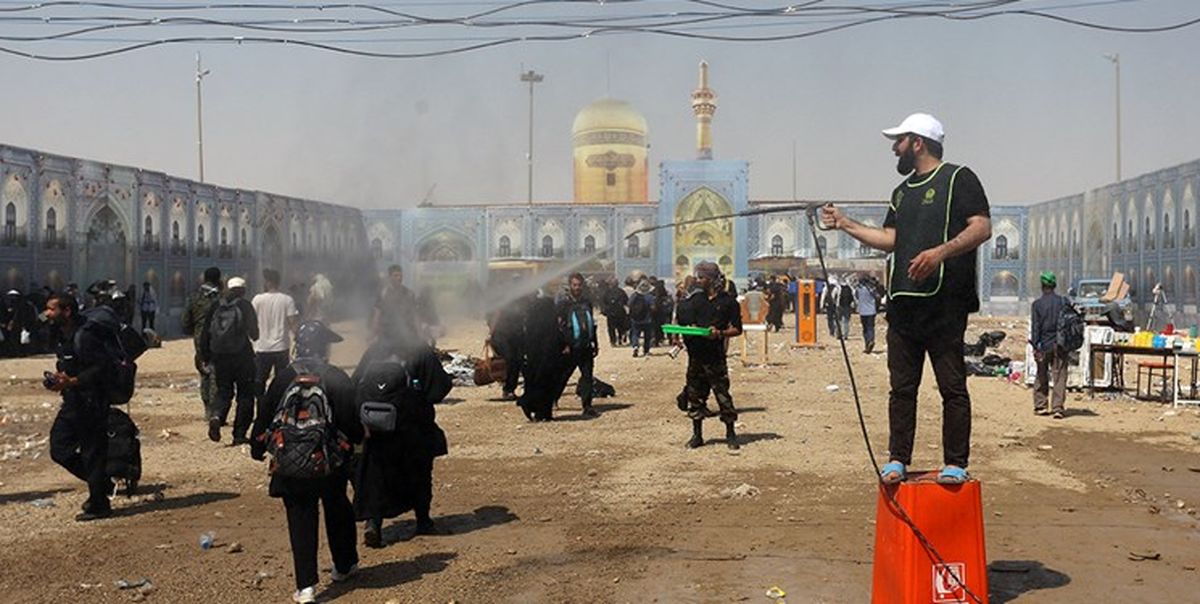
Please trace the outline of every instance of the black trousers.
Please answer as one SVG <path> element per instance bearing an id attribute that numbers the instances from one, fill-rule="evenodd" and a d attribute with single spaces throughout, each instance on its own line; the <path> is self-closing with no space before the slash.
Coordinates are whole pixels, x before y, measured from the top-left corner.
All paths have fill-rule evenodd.
<path id="1" fill-rule="evenodd" d="M 594 387 L 594 357 L 590 348 L 577 349 L 573 348 L 566 358 L 561 383 L 560 393 L 565 390 L 567 383 L 577 367 L 580 373 L 579 384 L 579 391 L 583 408 L 588 408 L 592 406 Z"/>
<path id="2" fill-rule="evenodd" d="M 213 361 L 217 392 L 217 399 L 214 403 L 214 415 L 209 416 L 226 421 L 236 395 L 237 403 L 233 428 L 234 437 L 245 437 L 254 419 L 255 388 L 256 370 L 253 357 L 246 355 L 217 356 Z"/>
<path id="3" fill-rule="evenodd" d="M 108 498 L 112 491 L 113 484 L 106 472 L 107 443 L 107 406 L 76 399 L 64 401 L 51 427 L 49 447 L 52 460 L 88 485 L 89 495 L 86 505 L 89 511 L 109 510 L 111 506 Z"/>
<path id="4" fill-rule="evenodd" d="M 347 480 L 330 480 L 330 485 L 320 491 L 311 494 L 283 496 L 293 560 L 297 590 L 316 585 L 318 581 L 318 544 L 319 504 L 324 506 L 326 535 L 335 568 L 340 572 L 348 572 L 358 561 L 354 512 L 346 491 Z"/>
<path id="5" fill-rule="evenodd" d="M 142 329 L 144 330 L 148 328 L 154 331 L 155 327 L 155 322 L 156 312 L 141 311 L 141 321 Z"/>
<path id="6" fill-rule="evenodd" d="M 268 381 L 272 375 L 278 376 L 283 369 L 286 369 L 290 361 L 290 355 L 288 350 L 282 351 L 270 352 L 255 352 L 256 382 L 256 390 L 255 395 L 261 397 L 265 393 Z"/>
<path id="7" fill-rule="evenodd" d="M 889 377 L 890 381 L 889 418 L 890 431 L 889 446 L 891 459 L 907 465 L 911 465 L 916 423 L 917 394 L 922 378 L 925 355 L 929 357 L 942 399 L 943 413 L 942 447 L 945 464 L 967 468 L 969 458 L 971 423 L 971 405 L 966 381 L 967 377 L 962 345 L 968 315 L 945 319 L 932 329 L 921 332 L 907 325 L 905 329 L 889 328 L 887 335 Z"/>

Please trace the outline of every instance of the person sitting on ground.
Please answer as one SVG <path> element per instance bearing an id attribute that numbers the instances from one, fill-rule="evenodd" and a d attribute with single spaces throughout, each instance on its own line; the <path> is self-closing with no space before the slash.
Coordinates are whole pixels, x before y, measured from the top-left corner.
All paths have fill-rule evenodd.
<path id="1" fill-rule="evenodd" d="M 291 476 L 273 459 L 268 495 L 283 499 L 292 553 L 296 588 L 293 600 L 298 603 L 316 602 L 315 591 L 318 581 L 319 505 L 324 507 L 326 532 L 333 564 L 331 579 L 335 582 L 345 581 L 357 572 L 359 559 L 356 544 L 354 511 L 347 494 L 347 486 L 350 476 L 350 451 L 345 450 L 339 463 L 322 476 L 308 477 Z M 343 370 L 329 363 L 330 344 L 343 341 L 341 337 L 319 321 L 305 321 L 298 329 L 295 347 L 295 361 L 276 373 L 266 392 L 258 401 L 258 414 L 251 432 L 250 456 L 262 462 L 281 418 L 288 415 L 283 406 L 290 405 L 297 410 L 321 396 L 327 401 L 330 421 L 319 429 L 335 430 L 348 446 L 362 441 L 363 431 L 357 408 L 353 383 Z"/>

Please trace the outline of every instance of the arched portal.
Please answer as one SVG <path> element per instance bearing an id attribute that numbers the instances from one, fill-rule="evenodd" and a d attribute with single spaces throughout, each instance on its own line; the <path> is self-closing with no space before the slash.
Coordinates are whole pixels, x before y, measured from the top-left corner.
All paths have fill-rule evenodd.
<path id="1" fill-rule="evenodd" d="M 263 267 L 270 268 L 282 272 L 286 269 L 283 265 L 284 261 L 283 245 L 279 230 L 273 224 L 268 226 L 263 230 L 263 245 L 261 257 Z"/>
<path id="2" fill-rule="evenodd" d="M 727 271 L 732 271 L 734 254 L 733 225 L 730 219 L 705 220 L 716 216 L 733 214 L 732 205 L 716 192 L 706 187 L 701 187 L 688 195 L 680 201 L 676 209 L 674 218 L 676 222 L 703 220 L 694 224 L 681 224 L 674 229 L 672 257 L 686 256 L 692 264 L 704 261 L 717 262 Z M 675 265 L 675 277 L 678 282 L 686 277 L 688 271 L 680 271 L 680 267 Z"/>
<path id="3" fill-rule="evenodd" d="M 127 267 L 127 237 L 124 226 L 118 216 L 109 206 L 105 205 L 92 218 L 87 227 L 86 240 L 86 253 L 83 257 L 85 282 L 89 283 L 102 279 L 114 279 L 120 284 L 129 283 Z"/>
<path id="4" fill-rule="evenodd" d="M 990 296 L 992 300 L 1009 298 L 1016 299 L 1019 295 L 1020 284 L 1018 278 L 1012 273 L 1008 271 L 1001 271 L 995 274 L 991 281 Z"/>

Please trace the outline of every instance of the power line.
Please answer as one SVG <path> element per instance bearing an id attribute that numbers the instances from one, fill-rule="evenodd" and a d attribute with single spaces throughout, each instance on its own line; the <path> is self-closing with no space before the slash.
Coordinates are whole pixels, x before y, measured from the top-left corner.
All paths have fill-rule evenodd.
<path id="1" fill-rule="evenodd" d="M 185 44 L 251 44 L 288 45 L 362 57 L 404 59 L 435 57 L 524 42 L 567 41 L 601 35 L 638 34 L 723 42 L 766 42 L 796 40 L 897 19 L 935 19 L 970 21 L 1009 16 L 1032 17 L 1095 30 L 1129 33 L 1157 33 L 1178 30 L 1200 23 L 1200 17 L 1163 25 L 1125 26 L 1074 18 L 1055 12 L 1137 0 L 1093 0 L 1035 8 L 1016 8 L 1023 0 L 983 0 L 975 2 L 900 2 L 851 5 L 824 5 L 822 0 L 770 7 L 745 7 L 714 0 L 678 0 L 674 3 L 698 7 L 702 10 L 645 12 L 596 16 L 497 18 L 500 14 L 540 5 L 641 5 L 653 0 L 526 0 L 522 2 L 491 3 L 492 8 L 461 16 L 428 17 L 375 4 L 286 5 L 262 3 L 242 3 L 215 5 L 63 1 L 0 7 L 0 23 L 49 26 L 85 24 L 89 25 L 38 35 L 0 36 L 0 41 L 29 44 L 70 39 L 112 44 L 91 34 L 168 27 L 191 27 L 201 30 L 195 35 L 140 39 L 89 53 L 53 55 L 17 47 L 0 47 L 0 53 L 31 59 L 50 61 L 77 61 L 117 55 L 159 46 Z M 356 10 L 376 15 L 368 19 L 333 16 L 243 20 L 190 16 L 133 17 L 126 15 L 17 15 L 61 7 L 175 13 L 179 11 L 241 11 L 286 10 L 305 14 L 316 10 L 328 15 Z M 530 30 L 491 38 L 413 37 L 394 41 L 436 44 L 462 40 L 471 42 L 416 52 L 385 52 L 354 47 L 359 44 L 384 42 L 366 36 L 386 31 L 420 31 L 432 27 L 456 27 L 502 31 L 515 29 Z M 745 29 L 770 26 L 805 28 L 775 35 L 727 35 L 702 32 L 720 29 Z M 204 29 L 230 28 L 262 33 L 284 33 L 295 37 L 260 35 L 212 35 Z M 357 38 L 321 41 L 310 37 L 331 34 L 364 34 Z M 528 33 L 548 28 L 552 33 Z"/>

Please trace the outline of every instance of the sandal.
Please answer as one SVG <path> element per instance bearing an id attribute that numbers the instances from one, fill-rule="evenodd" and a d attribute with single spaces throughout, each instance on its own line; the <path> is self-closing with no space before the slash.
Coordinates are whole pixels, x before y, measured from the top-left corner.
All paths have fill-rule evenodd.
<path id="1" fill-rule="evenodd" d="M 906 476 L 906 469 L 903 463 L 896 461 L 891 461 L 883 466 L 881 470 L 880 477 L 881 482 L 886 485 L 893 485 L 905 480 Z"/>
<path id="2" fill-rule="evenodd" d="M 947 465 L 941 471 L 937 477 L 936 482 L 940 484 L 951 485 L 963 484 L 970 479 L 969 475 L 965 469 L 960 467 Z"/>

